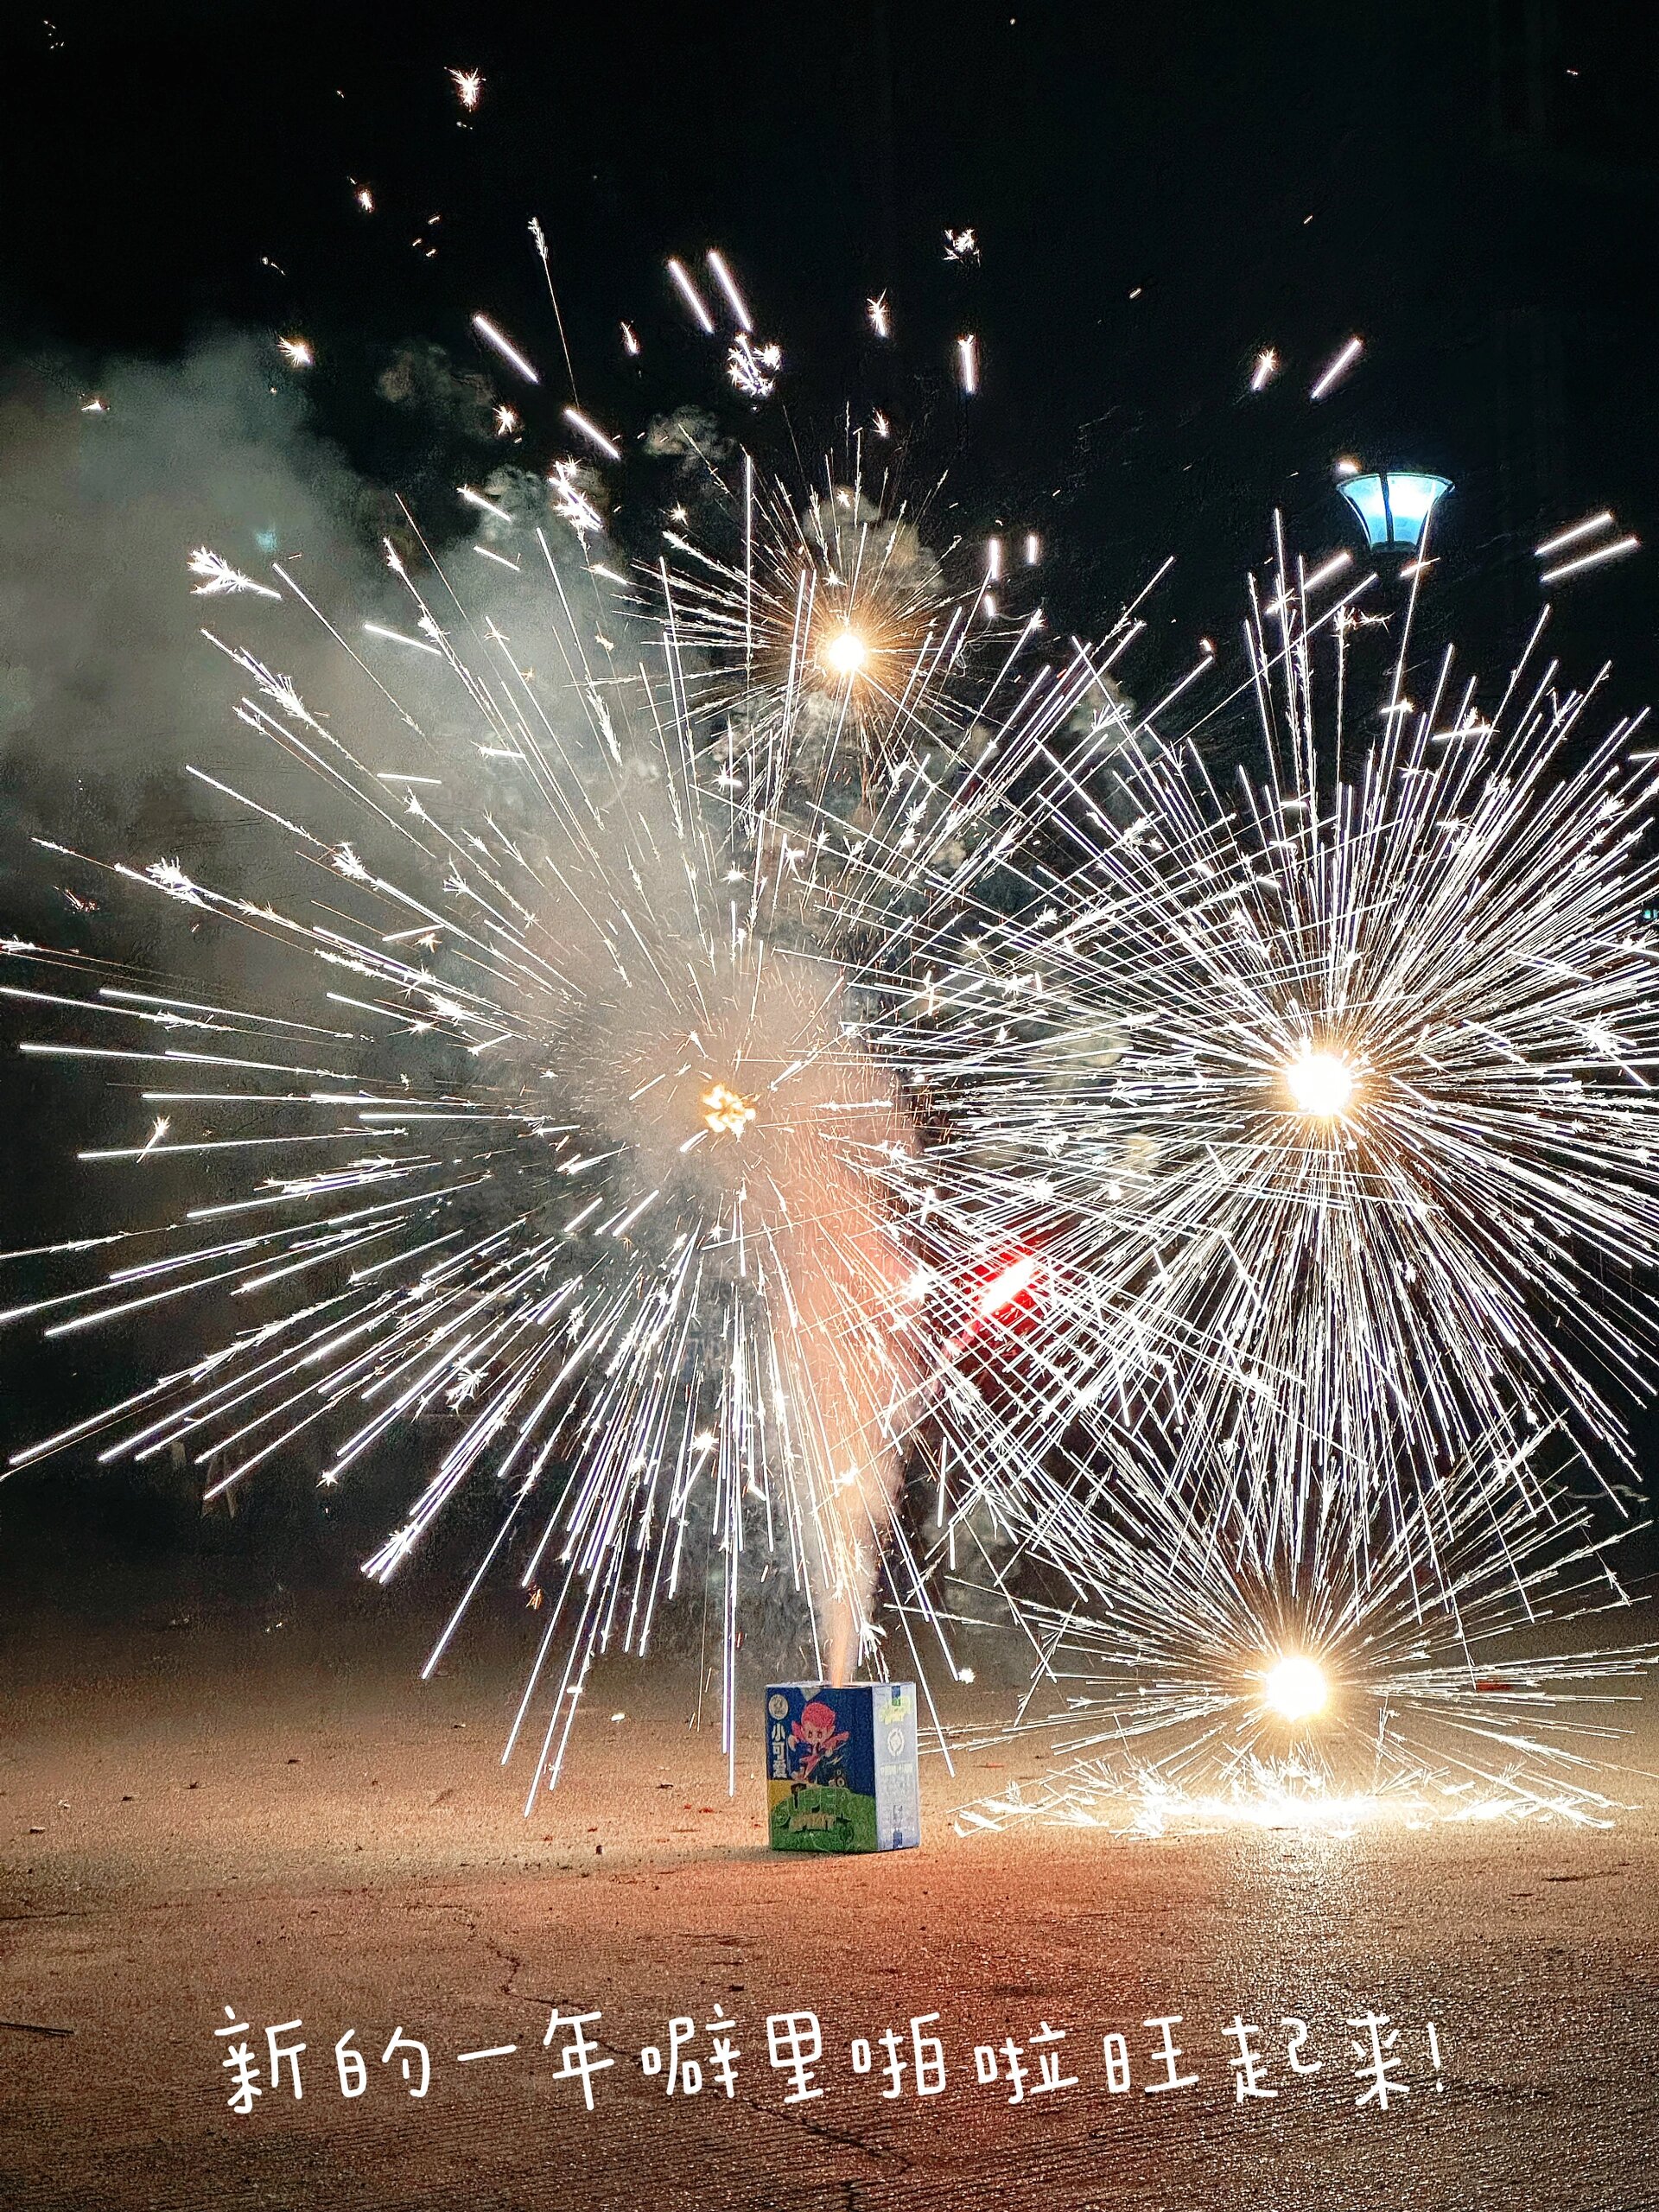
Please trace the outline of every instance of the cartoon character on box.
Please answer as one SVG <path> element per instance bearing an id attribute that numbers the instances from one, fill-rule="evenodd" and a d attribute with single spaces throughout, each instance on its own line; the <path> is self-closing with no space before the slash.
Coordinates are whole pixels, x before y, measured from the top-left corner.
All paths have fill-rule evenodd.
<path id="1" fill-rule="evenodd" d="M 797 1786 L 808 1783 L 822 1787 L 848 1784 L 849 1777 L 841 1753 L 849 1738 L 849 1731 L 838 1728 L 835 1709 L 819 1699 L 808 1702 L 791 1727 L 789 1758 L 789 1775 Z"/>

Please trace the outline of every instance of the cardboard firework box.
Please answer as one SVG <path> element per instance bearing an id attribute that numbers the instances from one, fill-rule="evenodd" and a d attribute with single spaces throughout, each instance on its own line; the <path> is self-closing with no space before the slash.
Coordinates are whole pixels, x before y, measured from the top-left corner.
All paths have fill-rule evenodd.
<path id="1" fill-rule="evenodd" d="M 848 1853 L 914 1847 L 920 1843 L 916 1692 L 912 1683 L 858 1684 L 839 1687 L 798 1683 L 770 1686 L 766 1700 L 770 1844 L 776 1850 Z"/>

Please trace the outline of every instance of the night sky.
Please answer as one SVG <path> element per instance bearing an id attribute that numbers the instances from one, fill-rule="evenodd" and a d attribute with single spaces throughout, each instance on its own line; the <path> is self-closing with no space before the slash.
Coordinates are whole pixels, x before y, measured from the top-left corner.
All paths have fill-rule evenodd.
<path id="1" fill-rule="evenodd" d="M 1659 488 L 1646 419 L 1656 335 L 1651 252 L 1659 186 L 1649 107 L 1659 74 L 1659 19 L 1637 0 L 1231 6 L 885 5 L 638 9 L 277 6 L 79 7 L 12 26 L 3 44 L 11 110 L 0 303 L 12 346 L 168 354 L 217 325 L 315 331 L 327 357 L 309 397 L 363 467 L 397 474 L 407 461 L 362 400 L 364 358 L 415 337 L 471 360 L 467 317 L 487 299 L 511 325 L 542 332 L 548 316 L 523 225 L 534 212 L 547 226 L 583 392 L 618 420 L 638 410 L 616 326 L 626 315 L 691 361 L 692 339 L 664 293 L 663 257 L 723 242 L 792 364 L 788 403 L 806 451 L 877 374 L 859 311 L 868 292 L 890 291 L 913 381 L 950 407 L 947 340 L 959 323 L 982 334 L 986 369 L 963 482 L 989 505 L 1055 511 L 1071 618 L 1084 622 L 1157 551 L 1174 550 L 1210 621 L 1228 619 L 1274 503 L 1298 524 L 1329 504 L 1335 454 L 1436 467 L 1458 480 L 1443 548 L 1461 593 L 1458 632 L 1484 658 L 1498 657 L 1537 603 L 1531 546 L 1548 527 L 1605 503 L 1643 532 Z M 1612 657 L 1643 697 L 1656 672 L 1646 563 L 1567 597 L 1558 625 L 1566 650 Z M 1367 368 L 1316 411 L 1305 404 L 1313 371 L 1352 330 L 1367 337 Z M 1289 365 L 1263 402 L 1243 398 L 1249 359 L 1271 343 Z M 945 225 L 975 226 L 983 266 L 947 269 L 938 246 Z M 463 118 L 445 70 L 482 69 L 484 104 Z M 351 179 L 372 184 L 379 213 L 359 217 Z"/>
<path id="2" fill-rule="evenodd" d="M 480 307 L 528 335 L 552 388 L 559 355 L 525 220 L 544 224 L 583 403 L 602 421 L 636 427 L 672 392 L 741 416 L 664 282 L 664 257 L 724 248 L 789 365 L 779 403 L 801 454 L 834 442 L 845 404 L 887 406 L 917 450 L 950 466 L 953 529 L 1040 525 L 1052 554 L 1044 585 L 1055 625 L 1096 626 L 1167 552 L 1179 561 L 1162 616 L 1179 629 L 1235 630 L 1274 506 L 1304 542 L 1334 546 L 1351 536 L 1332 480 L 1336 457 L 1423 465 L 1452 476 L 1433 619 L 1478 666 L 1502 668 L 1541 604 L 1532 546 L 1551 530 L 1604 505 L 1645 541 L 1659 528 L 1659 442 L 1652 436 L 1659 12 L 1642 0 L 1341 0 L 1341 4 L 886 4 L 609 8 L 145 3 L 10 11 L 0 36 L 9 112 L 0 230 L 0 374 L 48 406 L 71 407 L 124 355 L 169 363 L 217 332 L 306 333 L 320 354 L 303 395 L 315 426 L 369 485 L 413 490 L 436 532 L 458 529 L 453 450 L 375 394 L 384 366 L 410 344 L 445 347 L 457 372 L 505 382 L 467 329 Z M 1560 594 L 1554 646 L 1580 680 L 1611 658 L 1621 709 L 1659 690 L 1652 554 L 1644 552 Z M 1325 403 L 1308 404 L 1312 378 L 1352 331 L 1366 339 L 1364 363 Z M 984 389 L 967 408 L 954 385 L 950 340 L 979 334 Z M 871 342 L 862 302 L 884 289 L 893 302 L 903 370 Z M 8 1111 L 43 1124 L 61 1096 L 8 1077 Z M 1268 344 L 1287 365 L 1268 392 L 1249 396 L 1249 363 Z M 947 265 L 944 227 L 974 226 L 982 264 Z M 48 1221 L 55 1194 L 41 1182 L 15 1197 L 14 1219 Z M 464 114 L 448 70 L 481 70 L 483 101 Z M 620 346 L 624 317 L 647 340 L 641 367 Z M 0 657 L 15 652 L 10 599 L 0 600 Z"/>

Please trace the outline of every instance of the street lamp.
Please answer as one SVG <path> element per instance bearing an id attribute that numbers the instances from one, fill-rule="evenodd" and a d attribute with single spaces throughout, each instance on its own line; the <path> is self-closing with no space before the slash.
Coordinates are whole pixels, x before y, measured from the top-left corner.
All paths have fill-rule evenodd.
<path id="1" fill-rule="evenodd" d="M 1407 471 L 1386 471 L 1350 476 L 1338 487 L 1365 528 L 1370 549 L 1391 548 L 1413 550 L 1419 548 L 1430 512 L 1440 498 L 1452 488 L 1451 480 L 1436 474 Z"/>

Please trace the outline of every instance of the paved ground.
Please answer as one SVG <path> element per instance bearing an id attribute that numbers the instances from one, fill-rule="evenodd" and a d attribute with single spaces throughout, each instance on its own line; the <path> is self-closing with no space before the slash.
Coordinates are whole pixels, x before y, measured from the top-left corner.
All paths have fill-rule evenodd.
<path id="1" fill-rule="evenodd" d="M 958 1840 L 946 1808 L 1016 1770 L 994 1754 L 955 1783 L 932 1765 L 925 1848 L 877 1859 L 797 1862 L 762 1849 L 759 1770 L 747 1762 L 728 1802 L 714 1743 L 666 1713 L 640 1714 L 637 1679 L 602 1679 L 571 1781 L 527 1825 L 498 1760 L 505 1677 L 414 1683 L 401 1644 L 385 1651 L 273 1614 L 232 1627 L 75 1631 L 74 1649 L 15 1624 L 0 1653 L 6 1697 L 0 1784 L 0 2204 L 22 2208 L 560 2208 L 873 2212 L 889 2206 L 1244 2208 L 1606 2208 L 1659 2206 L 1659 1818 L 1641 1811 L 1608 1834 L 1542 1827 L 1374 1833 L 1347 1841 L 1253 1832 L 1134 1844 L 1049 1833 Z M 639 2061 L 677 2013 L 707 2023 L 719 2005 L 736 2022 L 736 2094 L 668 2095 Z M 228 2003 L 260 2046 L 267 2025 L 302 2018 L 304 2101 L 282 2088 L 237 2118 L 214 2033 Z M 884 2076 L 851 2071 L 851 2040 L 880 2034 L 935 2011 L 950 2074 L 942 2095 L 883 2099 Z M 1028 2044 L 1046 2021 L 1074 2088 L 1009 2102 L 1009 2083 L 976 2081 L 973 2045 Z M 823 2097 L 791 2106 L 767 2060 L 765 2016 L 793 2008 L 821 2016 Z M 1389 2012 L 1409 2095 L 1358 2108 L 1349 2017 Z M 601 2012 L 594 2111 L 541 2043 L 552 2006 Z M 1235 2102 L 1228 2023 L 1262 2024 L 1269 2099 Z M 1197 2084 L 1155 2095 L 1147 2016 L 1169 2013 Z M 423 2101 L 379 2057 L 397 2027 L 430 2045 L 434 2075 Z M 341 2097 L 332 2047 L 350 2029 L 368 2062 L 363 2096 Z M 1133 2086 L 1109 2089 L 1103 2037 L 1124 2034 Z M 1308 2022 L 1302 2076 L 1287 2069 L 1285 2015 Z M 457 2052 L 512 2043 L 517 2054 L 460 2063 Z M 1437 2080 L 1424 2024 L 1434 2019 L 1443 2062 Z"/>

